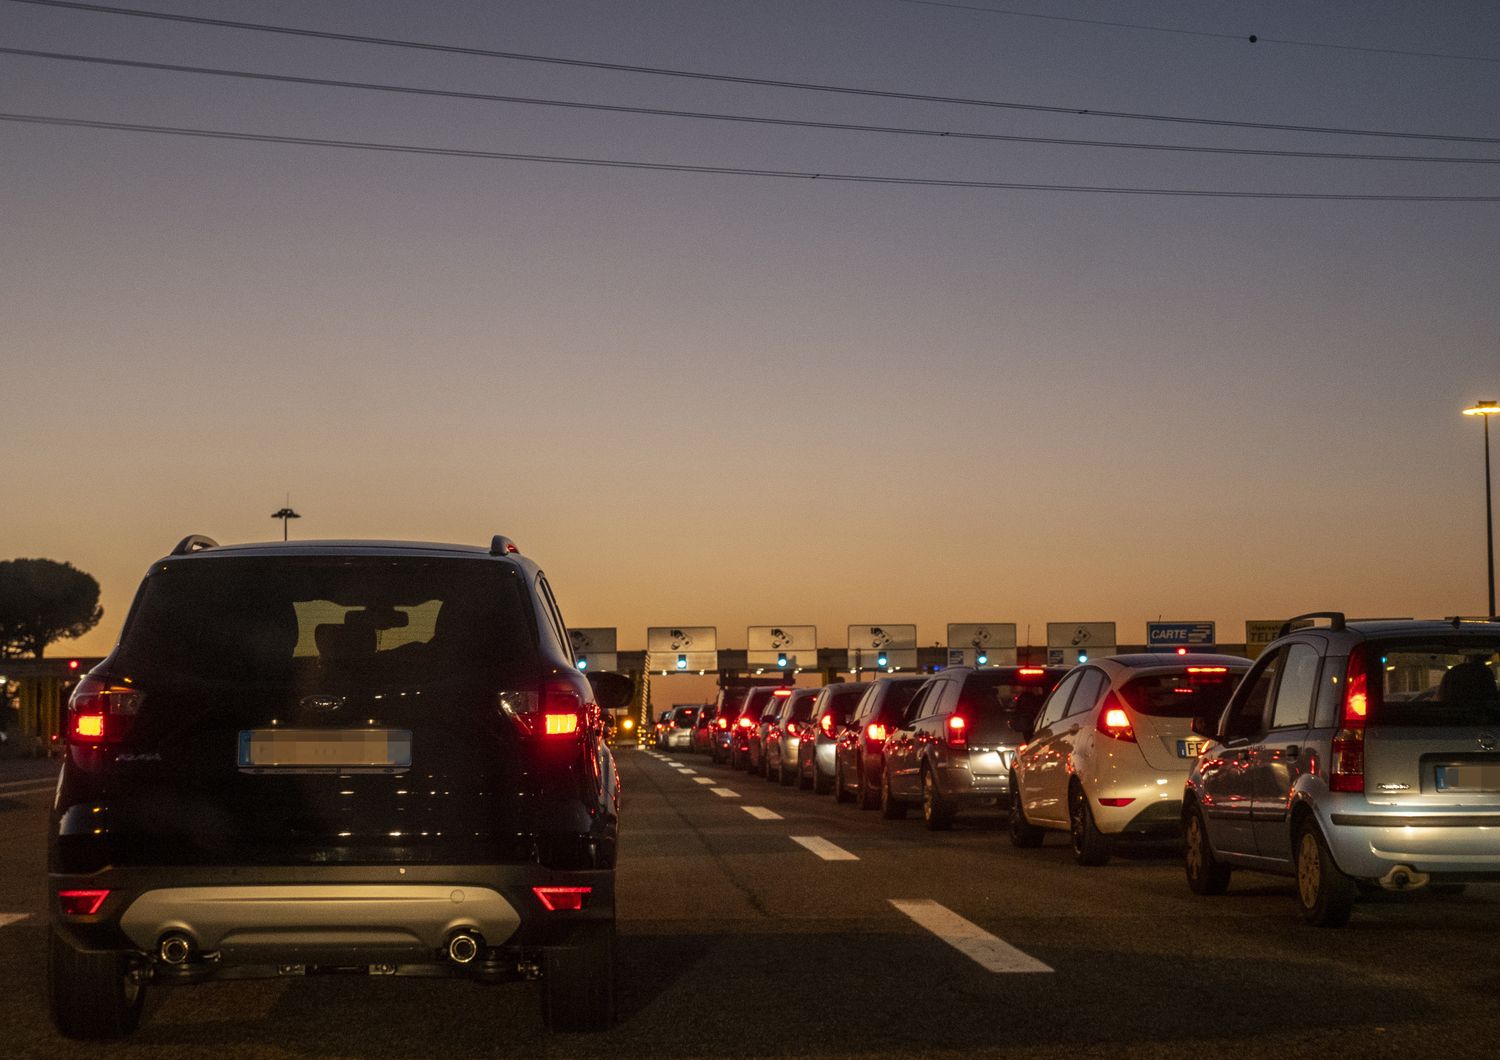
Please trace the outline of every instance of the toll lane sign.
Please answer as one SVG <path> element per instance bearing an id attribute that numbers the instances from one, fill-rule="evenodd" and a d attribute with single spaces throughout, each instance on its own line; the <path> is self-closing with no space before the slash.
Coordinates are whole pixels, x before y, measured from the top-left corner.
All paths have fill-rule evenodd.
<path id="1" fill-rule="evenodd" d="M 1216 645 L 1215 623 L 1211 621 L 1183 621 L 1165 622 L 1147 622 L 1147 650 L 1154 652 L 1171 652 L 1183 647 L 1189 650 L 1206 650 Z"/>

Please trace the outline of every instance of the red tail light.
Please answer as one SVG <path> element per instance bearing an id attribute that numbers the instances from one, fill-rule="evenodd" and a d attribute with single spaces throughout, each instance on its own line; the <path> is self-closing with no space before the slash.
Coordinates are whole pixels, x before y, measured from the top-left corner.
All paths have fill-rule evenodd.
<path id="1" fill-rule="evenodd" d="M 59 905 L 63 914 L 73 916 L 89 916 L 97 913 L 110 892 L 106 889 L 91 890 L 63 890 L 58 892 Z"/>
<path id="2" fill-rule="evenodd" d="M 754 723 L 751 718 L 742 715 L 738 720 L 738 726 L 747 729 L 751 727 Z"/>
<path id="3" fill-rule="evenodd" d="M 792 689 L 788 688 L 778 688 L 773 691 L 773 696 L 778 697 L 789 697 L 792 693 Z"/>
<path id="4" fill-rule="evenodd" d="M 1190 666 L 1186 668 L 1188 674 L 1223 674 L 1228 672 L 1228 668 L 1223 666 Z"/>
<path id="5" fill-rule="evenodd" d="M 578 911 L 586 908 L 592 888 L 588 886 L 533 886 L 533 892 L 548 911 Z"/>
<path id="6" fill-rule="evenodd" d="M 729 724 L 727 719 L 723 717 L 720 717 L 716 719 L 718 729 L 724 730 L 728 728 Z"/>
<path id="7" fill-rule="evenodd" d="M 1356 648 L 1351 652 L 1346 672 L 1346 689 L 1340 726 L 1332 742 L 1329 784 L 1331 790 L 1345 792 L 1362 793 L 1365 789 L 1364 766 L 1364 745 L 1365 729 L 1370 707 L 1370 685 L 1364 649 Z"/>
<path id="8" fill-rule="evenodd" d="M 788 721 L 785 727 L 785 732 L 789 735 L 796 735 L 799 730 L 799 725 L 794 721 Z"/>
<path id="9" fill-rule="evenodd" d="M 67 734 L 70 743 L 81 745 L 99 745 L 119 742 L 123 739 L 145 699 L 143 693 L 127 686 L 110 683 L 87 675 L 79 683 L 69 700 Z"/>
<path id="10" fill-rule="evenodd" d="M 819 718 L 819 726 L 825 734 L 831 736 L 834 730 L 834 719 L 831 713 L 826 712 Z"/>
<path id="11" fill-rule="evenodd" d="M 872 742 L 879 743 L 883 742 L 887 736 L 887 730 L 885 725 L 877 723 L 872 723 L 867 726 L 866 733 L 867 738 Z"/>
<path id="12" fill-rule="evenodd" d="M 1118 797 L 1114 798 L 1101 798 L 1097 801 L 1103 806 L 1118 808 L 1127 806 L 1136 800 L 1132 797 Z"/>
<path id="13" fill-rule="evenodd" d="M 1097 728 L 1100 733 L 1115 739 L 1134 743 L 1136 739 L 1130 718 L 1123 704 L 1114 692 L 1110 691 L 1100 711 Z"/>
<path id="14" fill-rule="evenodd" d="M 588 711 L 594 708 L 585 686 L 579 684 L 585 679 L 559 675 L 546 679 L 540 693 L 518 692 L 503 692 L 498 695 L 502 711 L 511 718 L 525 735 L 557 738 L 579 734 L 586 725 Z"/>
<path id="15" fill-rule="evenodd" d="M 947 744 L 952 747 L 967 747 L 967 722 L 963 716 L 955 714 L 949 717 L 947 724 Z"/>
<path id="16" fill-rule="evenodd" d="M 1045 672 L 1045 668 L 1035 667 L 1023 667 L 1018 670 L 1018 675 L 1024 677 L 1031 677 L 1042 676 Z"/>

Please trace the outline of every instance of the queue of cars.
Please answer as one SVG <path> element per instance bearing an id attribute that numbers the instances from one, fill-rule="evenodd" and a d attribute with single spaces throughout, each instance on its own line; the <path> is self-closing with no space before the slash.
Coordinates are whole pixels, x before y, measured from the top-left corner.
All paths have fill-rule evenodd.
<path id="1" fill-rule="evenodd" d="M 1237 870 L 1294 876 L 1300 912 L 1314 926 L 1344 925 L 1359 894 L 1429 887 L 1454 894 L 1471 883 L 1500 881 L 1500 619 L 1352 621 L 1333 611 L 1292 618 L 1256 661 L 1222 654 L 1128 654 L 1099 658 L 1075 667 L 953 667 L 928 675 L 887 675 L 867 683 L 725 689 L 696 715 L 706 749 L 717 761 L 898 819 L 916 808 L 929 829 L 947 829 L 964 810 L 989 805 L 1007 813 L 1010 840 L 1019 849 L 1040 846 L 1053 831 L 1066 836 L 1079 866 L 1100 866 L 1127 845 L 1181 849 L 1188 886 L 1199 896 L 1222 895 Z"/>

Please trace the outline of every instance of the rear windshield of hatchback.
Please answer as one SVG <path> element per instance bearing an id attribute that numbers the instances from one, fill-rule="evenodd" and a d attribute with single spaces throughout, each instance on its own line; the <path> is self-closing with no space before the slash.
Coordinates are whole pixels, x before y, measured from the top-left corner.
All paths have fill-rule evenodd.
<path id="1" fill-rule="evenodd" d="M 1386 726 L 1435 726 L 1500 725 L 1500 688 L 1496 676 L 1500 668 L 1500 644 L 1472 641 L 1376 642 L 1370 646 L 1371 662 L 1382 674 L 1380 702 L 1370 705 L 1370 724 Z"/>
<path id="2" fill-rule="evenodd" d="M 1032 679 L 1021 679 L 1002 671 L 973 673 L 965 681 L 959 708 L 961 713 L 974 718 L 1008 716 L 1034 719 L 1039 711 L 1043 700 L 1060 679 L 1061 673 L 1055 676 L 1044 674 Z"/>
<path id="3" fill-rule="evenodd" d="M 1137 713 L 1148 716 L 1176 718 L 1207 717 L 1221 713 L 1234 689 L 1243 675 L 1241 671 L 1214 666 L 1198 668 L 1199 673 L 1187 670 L 1136 677 L 1125 684 L 1119 691 L 1128 706 Z"/>
<path id="4" fill-rule="evenodd" d="M 398 557 L 242 557 L 162 564 L 148 576 L 121 640 L 117 666 L 125 673 L 165 679 L 351 690 L 484 680 L 511 687 L 537 673 L 538 659 L 535 630 L 519 571 L 510 565 L 469 560 Z"/>

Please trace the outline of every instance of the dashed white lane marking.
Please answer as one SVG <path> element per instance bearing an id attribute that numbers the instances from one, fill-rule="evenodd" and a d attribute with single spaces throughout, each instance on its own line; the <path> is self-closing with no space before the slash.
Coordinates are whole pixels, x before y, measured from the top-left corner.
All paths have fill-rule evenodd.
<path id="1" fill-rule="evenodd" d="M 766 807 L 756 806 L 742 806 L 741 808 L 753 817 L 759 820 L 780 820 L 784 819 L 781 815 Z"/>
<path id="2" fill-rule="evenodd" d="M 739 794 L 731 789 L 722 787 L 714 787 L 710 789 L 715 795 L 726 798 L 739 798 Z"/>
<path id="3" fill-rule="evenodd" d="M 818 836 L 790 836 L 792 840 L 824 860 L 833 861 L 847 861 L 860 860 L 857 856 Z"/>
<path id="4" fill-rule="evenodd" d="M 684 767 L 677 767 L 676 771 L 681 774 L 686 775 L 695 775 L 697 771 L 693 769 Z"/>
<path id="5" fill-rule="evenodd" d="M 0 913 L 0 928 L 1 928 L 28 918 L 32 915 L 28 913 Z"/>
<path id="6" fill-rule="evenodd" d="M 712 785 L 716 783 L 714 779 L 706 777 L 694 777 L 694 783 Z"/>
<path id="7" fill-rule="evenodd" d="M 892 900 L 891 904 L 899 911 L 992 973 L 1051 973 L 1053 969 L 1012 946 L 933 900 Z"/>
<path id="8" fill-rule="evenodd" d="M 0 797 L 30 795 L 30 794 L 47 793 L 55 791 L 56 787 L 56 782 L 49 782 L 40 786 L 36 786 L 24 788 L 13 788 L 4 790 L 0 790 Z"/>

